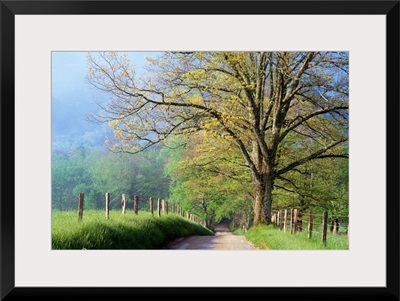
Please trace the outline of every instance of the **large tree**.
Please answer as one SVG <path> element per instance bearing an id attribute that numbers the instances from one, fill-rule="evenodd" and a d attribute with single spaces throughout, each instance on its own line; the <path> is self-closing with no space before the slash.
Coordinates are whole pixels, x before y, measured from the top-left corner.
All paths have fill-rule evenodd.
<path id="1" fill-rule="evenodd" d="M 114 138 L 108 142 L 114 151 L 133 153 L 139 152 L 155 144 L 165 141 L 171 135 L 190 135 L 194 132 L 203 131 L 227 141 L 240 150 L 243 160 L 251 174 L 254 202 L 254 224 L 268 223 L 271 217 L 272 195 L 275 179 L 311 160 L 332 157 L 349 157 L 337 151 L 339 145 L 348 142 L 348 53 L 342 52 L 167 52 L 150 61 L 146 74 L 137 75 L 128 55 L 115 53 L 88 54 L 89 68 L 88 79 L 91 84 L 112 96 L 111 101 L 101 107 L 103 112 L 94 117 L 97 121 L 106 122 L 114 129 Z M 289 148 L 291 161 L 283 160 Z M 296 156 L 295 150 L 300 148 L 302 156 Z"/>

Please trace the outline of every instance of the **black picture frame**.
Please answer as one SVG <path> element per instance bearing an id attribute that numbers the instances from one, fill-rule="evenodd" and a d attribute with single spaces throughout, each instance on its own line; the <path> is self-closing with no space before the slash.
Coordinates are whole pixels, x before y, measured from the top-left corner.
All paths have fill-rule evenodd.
<path id="1" fill-rule="evenodd" d="M 0 13 L 1 17 L 1 284 L 1 300 L 25 300 L 37 297 L 41 300 L 53 300 L 59 298 L 70 300 L 148 300 L 152 299 L 195 300 L 215 299 L 222 300 L 354 300 L 359 298 L 363 300 L 399 300 L 399 78 L 399 1 L 1 1 Z M 15 90 L 15 45 L 15 16 L 21 14 L 62 15 L 75 14 L 151 14 L 295 14 L 330 15 L 334 14 L 353 15 L 385 15 L 386 19 L 387 89 L 386 133 L 387 143 L 386 147 L 387 193 L 386 207 L 387 211 L 387 268 L 387 287 L 317 287 L 313 288 L 285 287 L 274 288 L 246 287 L 151 287 L 129 288 L 67 287 L 15 287 L 15 247 L 14 226 L 15 214 L 14 205 L 15 193 L 14 172 L 15 152 L 14 142 Z"/>

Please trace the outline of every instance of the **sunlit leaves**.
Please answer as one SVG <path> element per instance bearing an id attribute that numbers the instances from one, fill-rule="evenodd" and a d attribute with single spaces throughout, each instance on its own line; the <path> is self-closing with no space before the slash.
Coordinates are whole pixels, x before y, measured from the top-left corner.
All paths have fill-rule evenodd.
<path id="1" fill-rule="evenodd" d="M 114 130 L 114 140 L 109 143 L 114 151 L 136 153 L 158 143 L 165 143 L 172 136 L 195 140 L 197 133 L 213 142 L 197 142 L 199 146 L 208 145 L 204 155 L 192 156 L 194 161 L 198 158 L 218 157 L 217 151 L 225 148 L 217 143 L 227 144 L 240 155 L 239 161 L 251 175 L 252 184 L 259 192 L 258 212 L 262 211 L 265 203 L 271 204 L 271 188 L 275 179 L 312 160 L 320 158 L 323 153 L 327 156 L 337 156 L 340 145 L 348 141 L 348 53 L 342 52 L 166 52 L 157 57 L 148 59 L 147 73 L 137 78 L 133 65 L 125 55 L 117 53 L 102 53 L 89 57 L 88 79 L 96 87 L 111 95 L 111 102 L 103 108 L 103 114 L 97 119 L 108 123 Z M 199 187 L 210 186 L 210 183 L 197 183 Z"/>

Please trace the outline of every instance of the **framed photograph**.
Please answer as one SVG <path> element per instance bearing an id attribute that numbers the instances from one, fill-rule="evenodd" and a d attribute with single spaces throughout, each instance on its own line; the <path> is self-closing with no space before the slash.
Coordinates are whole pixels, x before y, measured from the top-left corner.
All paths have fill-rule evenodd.
<path id="1" fill-rule="evenodd" d="M 62 297 L 72 300 L 202 299 L 241 300 L 399 300 L 399 1 L 1 1 L 1 300 L 25 300 L 35 296 L 46 301 Z M 56 203 L 52 165 L 55 140 L 61 155 L 68 147 L 63 136 L 68 126 L 82 131 L 84 127 L 75 105 L 88 97 L 78 87 L 76 82 L 86 80 L 94 95 L 100 90 L 110 92 L 116 100 L 114 107 L 102 108 L 110 114 L 121 113 L 125 93 L 137 101 L 123 109 L 144 113 L 136 127 L 154 125 L 151 136 L 135 135 L 143 140 L 139 146 L 144 147 L 156 136 L 162 141 L 168 114 L 161 109 L 154 120 L 156 107 L 181 96 L 176 90 L 160 91 L 168 77 L 142 80 L 146 85 L 129 88 L 129 70 L 125 68 L 122 53 L 134 53 L 138 63 L 140 54 L 166 52 L 163 62 L 155 65 L 167 74 L 195 66 L 196 72 L 181 74 L 175 80 L 193 79 L 198 86 L 187 91 L 192 108 L 204 109 L 192 89 L 198 89 L 204 103 L 216 88 L 199 88 L 199 83 L 206 85 L 221 79 L 209 73 L 207 77 L 196 69 L 199 65 L 228 74 L 241 62 L 240 52 L 250 54 L 244 64 L 264 58 L 271 71 L 287 69 L 294 74 L 301 74 L 308 64 L 323 62 L 324 66 L 306 74 L 303 84 L 323 102 L 335 97 L 338 112 L 327 120 L 340 124 L 341 116 L 346 120 L 344 128 L 334 129 L 323 122 L 307 124 L 307 131 L 301 132 L 297 126 L 307 119 L 331 111 L 318 103 L 320 112 L 304 105 L 309 115 L 295 115 L 280 122 L 289 129 L 325 148 L 322 152 L 309 148 L 307 158 L 348 157 L 346 220 L 346 248 L 317 250 L 271 249 L 255 250 L 167 250 L 148 247 L 87 249 L 73 240 L 56 248 L 52 234 L 54 209 L 65 209 L 62 202 Z M 286 87 L 279 94 L 266 84 L 260 89 L 271 94 L 265 101 L 281 95 L 282 105 L 296 106 L 287 99 L 299 91 L 299 77 L 281 78 Z M 312 136 L 316 132 L 329 139 L 345 132 L 347 153 L 325 152 L 334 146 Z M 218 119 L 240 147 L 240 138 L 230 131 L 228 123 L 237 124 L 243 120 L 222 117 L 210 109 L 206 113 Z M 192 113 L 190 127 L 213 127 L 197 122 L 203 115 L 189 109 L 177 116 L 185 121 Z M 278 176 L 302 164 L 300 159 L 278 170 L 274 176 L 298 189 L 292 179 Z M 241 97 L 247 86 L 234 95 L 235 82 L 225 82 L 218 89 L 230 93 L 232 102 Z M 122 168 L 117 161 L 90 169 L 98 174 L 109 168 Z M 106 120 L 116 136 L 124 134 L 118 126 L 120 115 L 114 120 Z M 281 226 L 283 210 L 265 218 Z M 111 64 L 111 74 L 98 60 L 120 64 L 119 71 Z M 221 52 L 227 53 L 218 66 L 234 66 L 230 69 L 218 69 L 215 64 Z M 187 213 L 186 218 L 197 223 L 205 223 L 198 215 Z M 95 141 L 100 137 L 89 131 L 84 134 L 84 139 Z M 134 196 L 129 214 L 136 214 L 138 197 Z M 169 56 L 175 53 L 182 55 L 179 67 Z M 84 194 L 77 211 L 76 219 L 82 218 Z M 254 223 L 264 223 L 254 208 Z M 75 195 L 83 189 L 80 185 L 67 192 Z M 123 204 L 112 199 L 111 208 L 126 204 L 123 196 Z M 106 218 L 109 219 L 109 200 L 106 193 Z M 69 106 L 57 106 L 56 99 L 68 102 Z M 59 112 L 61 121 L 55 126 L 55 112 Z M 182 214 L 181 209 L 173 205 L 169 210 Z M 295 101 L 299 103 L 307 98 L 307 92 Z M 146 111 L 139 111 L 150 102 L 153 106 Z M 327 66 L 334 66 L 338 71 L 332 74 Z M 71 177 L 83 177 L 78 169 Z M 72 225 L 63 225 L 63 231 L 68 232 Z M 271 154 L 271 149 L 263 149 L 259 153 Z M 338 224 L 333 223 L 331 231 L 338 231 Z M 277 136 L 285 138 L 284 127 Z M 210 65 L 202 65 L 206 55 Z M 260 168 L 256 166 L 251 170 L 255 175 Z M 86 202 L 87 206 L 95 208 L 95 203 Z M 80 69 L 86 77 L 73 72 Z M 327 186 L 340 185 L 332 180 Z M 246 83 L 246 75 L 237 71 Z M 176 129 L 178 121 L 169 123 Z M 199 54 L 189 61 L 188 55 Z M 252 166 L 250 157 L 245 166 Z M 65 170 L 73 168 L 66 162 Z M 283 186 L 282 191 L 293 192 Z M 183 103 L 173 102 L 178 108 Z M 124 181 L 124 176 L 113 183 Z"/>

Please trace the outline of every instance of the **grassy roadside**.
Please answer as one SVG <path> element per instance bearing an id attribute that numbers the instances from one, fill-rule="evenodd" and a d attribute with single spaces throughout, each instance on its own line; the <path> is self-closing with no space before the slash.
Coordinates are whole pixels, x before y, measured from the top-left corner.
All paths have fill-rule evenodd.
<path id="1" fill-rule="evenodd" d="M 246 232 L 242 229 L 238 228 L 234 228 L 232 231 L 235 235 L 242 236 L 244 236 Z"/>
<path id="2" fill-rule="evenodd" d="M 316 234 L 309 240 L 307 236 L 307 231 L 299 232 L 292 236 L 290 233 L 285 233 L 272 225 L 262 226 L 252 227 L 245 235 L 246 239 L 261 249 L 282 250 L 347 250 L 347 236 L 340 236 L 328 235 L 327 240 L 327 246 L 322 245 L 320 234 Z"/>
<path id="3" fill-rule="evenodd" d="M 88 210 L 84 212 L 83 221 L 78 221 L 77 215 L 77 211 L 56 211 L 52 212 L 52 249 L 162 249 L 163 245 L 169 240 L 190 235 L 214 235 L 211 231 L 194 222 L 185 219 L 175 214 L 170 214 L 159 217 L 153 216 L 148 212 L 139 211 L 139 215 L 135 215 L 132 211 L 127 211 L 125 216 L 122 216 L 121 211 L 110 211 L 110 219 L 106 220 L 104 210 Z"/>

